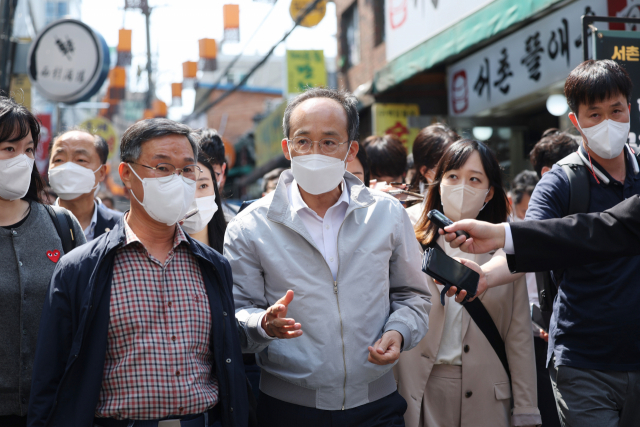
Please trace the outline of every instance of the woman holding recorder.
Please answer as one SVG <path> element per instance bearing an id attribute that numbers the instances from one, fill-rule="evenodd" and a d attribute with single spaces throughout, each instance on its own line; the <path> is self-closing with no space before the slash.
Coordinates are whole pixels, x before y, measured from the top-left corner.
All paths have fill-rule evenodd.
<path id="1" fill-rule="evenodd" d="M 430 314 L 429 331 L 415 349 L 401 354 L 398 365 L 394 368 L 400 394 L 409 402 L 405 420 L 407 427 L 465 427 L 534 426 L 541 423 L 537 406 L 535 365 L 526 286 L 521 277 L 516 282 L 486 291 L 478 297 L 489 313 L 504 342 L 511 375 L 511 380 L 492 346 L 464 307 L 448 297 L 443 307 L 438 301 L 433 304 Z M 503 188 L 500 167 L 494 155 L 484 143 L 473 140 L 461 140 L 449 146 L 438 165 L 431 190 L 428 195 L 423 213 L 415 227 L 417 237 L 424 249 L 431 247 L 444 251 L 448 256 L 469 259 L 481 265 L 496 257 L 505 257 L 502 251 L 472 256 L 452 248 L 438 233 L 438 227 L 429 220 L 426 214 L 433 209 L 441 210 L 452 221 L 474 218 L 494 223 L 505 222 L 509 212 L 509 204 Z M 443 287 L 429 278 L 429 285 L 432 295 L 439 295 Z"/>

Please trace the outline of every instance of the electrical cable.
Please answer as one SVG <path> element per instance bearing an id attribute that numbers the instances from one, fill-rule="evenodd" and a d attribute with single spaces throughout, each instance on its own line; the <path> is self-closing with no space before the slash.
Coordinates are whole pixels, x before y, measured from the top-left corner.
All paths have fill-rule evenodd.
<path id="1" fill-rule="evenodd" d="M 219 103 L 227 97 L 236 91 L 247 82 L 251 75 L 265 63 L 279 45 L 286 40 L 291 33 L 297 28 L 302 21 L 322 0 L 315 0 L 305 8 L 295 21 L 294 25 L 282 38 L 282 39 L 272 46 L 268 53 L 257 63 L 253 66 L 240 82 L 235 85 L 230 89 L 214 100 L 210 102 L 198 111 L 193 112 L 182 120 L 184 122 L 196 117 L 200 114 L 210 109 Z"/>

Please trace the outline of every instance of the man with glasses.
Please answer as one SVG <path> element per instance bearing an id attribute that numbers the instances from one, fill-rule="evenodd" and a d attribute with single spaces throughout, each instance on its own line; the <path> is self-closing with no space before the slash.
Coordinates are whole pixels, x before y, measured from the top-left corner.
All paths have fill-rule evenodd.
<path id="1" fill-rule="evenodd" d="M 29 425 L 128 427 L 133 426 L 164 427 L 248 426 L 247 394 L 237 323 L 230 315 L 233 311 L 231 270 L 227 261 L 215 251 L 190 238 L 177 224 L 185 215 L 194 198 L 196 182 L 201 172 L 197 166 L 197 138 L 187 126 L 165 119 L 139 121 L 124 133 L 120 147 L 122 162 L 119 167 L 120 177 L 131 195 L 131 208 L 111 231 L 61 258 L 57 263 L 43 311 L 35 359 L 31 400 L 29 406 Z"/>
<path id="2" fill-rule="evenodd" d="M 345 171 L 345 162 L 354 160 L 358 150 L 357 133 L 359 125 L 356 99 L 350 94 L 335 90 L 318 88 L 309 90 L 290 101 L 284 113 L 282 151 L 293 167 L 282 173 L 275 191 L 252 204 L 232 221 L 226 230 L 224 254 L 233 269 L 236 316 L 244 332 L 242 339 L 243 351 L 257 353 L 258 364 L 262 367 L 257 418 L 261 427 L 361 426 L 404 426 L 405 401 L 398 393 L 391 368 L 401 352 L 413 348 L 427 332 L 430 297 L 425 276 L 421 271 L 420 249 L 407 214 L 396 199 L 381 192 L 369 190 L 353 175 Z"/>

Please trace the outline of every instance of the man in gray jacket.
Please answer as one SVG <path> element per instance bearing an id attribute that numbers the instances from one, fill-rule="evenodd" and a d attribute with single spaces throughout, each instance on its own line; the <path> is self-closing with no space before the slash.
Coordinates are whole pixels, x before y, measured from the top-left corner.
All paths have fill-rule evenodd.
<path id="1" fill-rule="evenodd" d="M 345 170 L 345 162 L 353 160 L 358 152 L 357 134 L 359 123 L 355 97 L 347 93 L 328 89 L 310 89 L 290 102 L 284 114 L 282 148 L 287 159 L 292 159 L 292 170 L 283 172 L 275 191 L 252 204 L 229 224 L 226 232 L 224 254 L 232 266 L 236 317 L 241 325 L 243 352 L 256 352 L 258 363 L 262 368 L 258 416 L 261 427 L 308 427 L 333 425 L 402 426 L 406 402 L 399 396 L 391 369 L 401 352 L 413 348 L 427 332 L 430 297 L 425 276 L 421 271 L 420 250 L 410 221 L 400 202 L 385 193 L 369 190 L 356 178 Z"/>

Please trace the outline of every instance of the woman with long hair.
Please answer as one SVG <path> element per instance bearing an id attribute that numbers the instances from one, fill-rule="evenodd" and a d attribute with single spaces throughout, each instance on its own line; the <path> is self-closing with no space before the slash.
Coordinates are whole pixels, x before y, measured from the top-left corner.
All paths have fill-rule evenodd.
<path id="1" fill-rule="evenodd" d="M 395 369 L 399 390 L 408 403 L 405 419 L 407 427 L 482 427 L 533 426 L 540 423 L 536 394 L 536 376 L 527 291 L 523 277 L 508 285 L 489 289 L 478 297 L 490 315 L 504 343 L 510 372 L 510 377 L 490 343 L 463 305 L 450 298 L 446 298 L 444 307 L 436 297 L 429 316 L 429 331 L 416 348 L 401 354 L 399 362 Z M 493 223 L 505 222 L 509 214 L 509 203 L 503 187 L 500 167 L 495 156 L 484 143 L 473 140 L 462 140 L 448 146 L 438 164 L 422 215 L 415 227 L 417 239 L 425 249 L 443 250 L 448 256 L 472 260 L 481 266 L 494 257 L 505 257 L 503 251 L 479 255 L 471 255 L 452 248 L 438 233 L 438 227 L 427 218 L 426 213 L 435 208 L 454 221 L 472 218 Z M 428 283 L 432 295 L 438 296 L 444 288 L 429 278 Z"/>
<path id="2" fill-rule="evenodd" d="M 53 272 L 60 257 L 64 255 L 63 244 L 48 210 L 41 200 L 44 186 L 35 163 L 35 154 L 40 133 L 40 126 L 35 116 L 24 107 L 9 98 L 0 96 L 0 324 L 0 384 L 0 425 L 4 427 L 25 426 L 31 386 L 31 376 L 41 312 Z M 73 215 L 67 211 L 72 223 L 73 237 L 78 245 L 86 242 L 82 229 Z"/>

